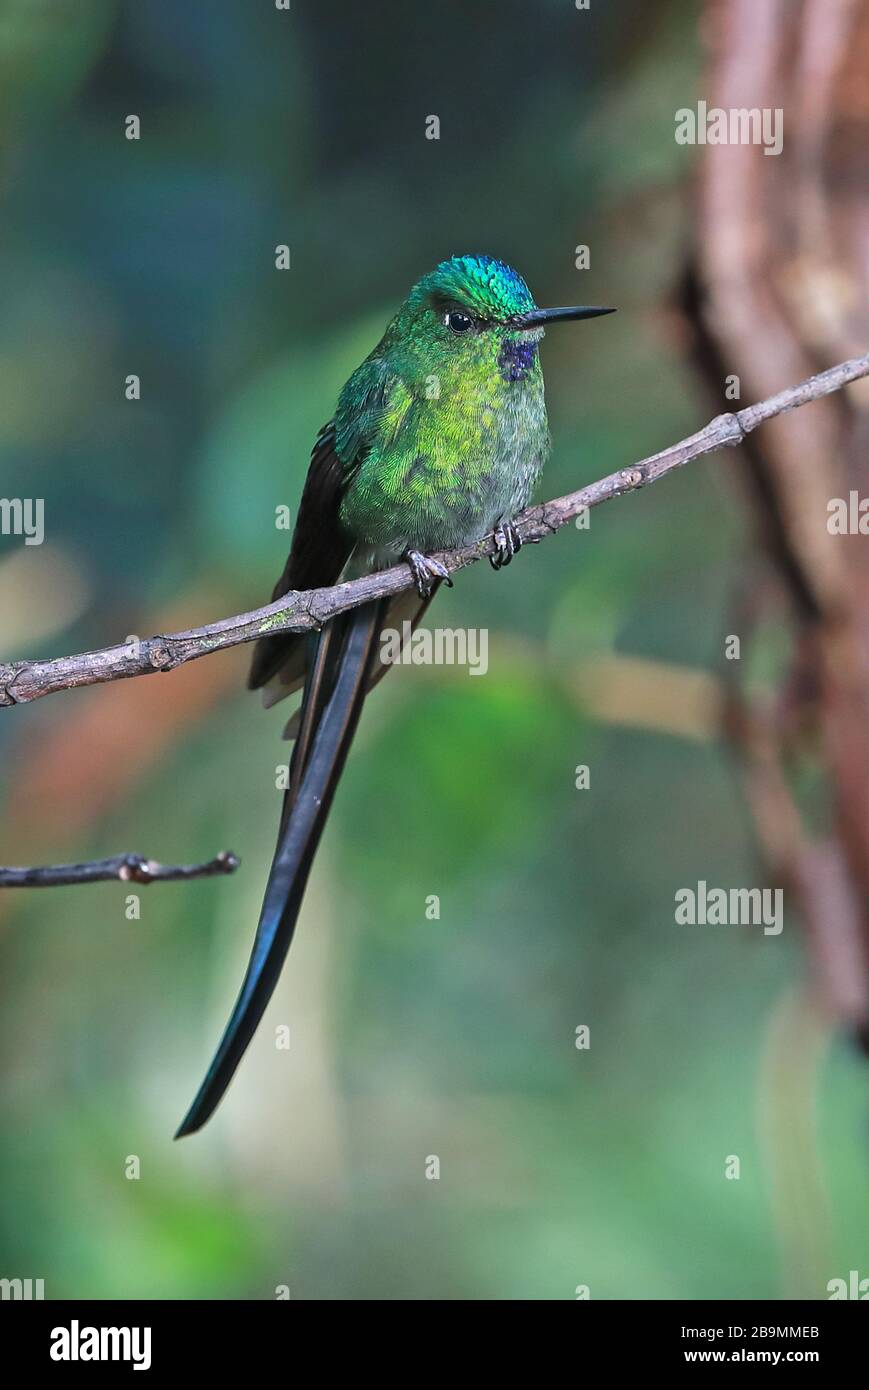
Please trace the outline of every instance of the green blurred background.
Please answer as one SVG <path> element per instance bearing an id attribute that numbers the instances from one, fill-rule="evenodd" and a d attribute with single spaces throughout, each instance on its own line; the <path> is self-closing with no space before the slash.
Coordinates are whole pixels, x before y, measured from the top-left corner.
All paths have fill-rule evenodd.
<path id="1" fill-rule="evenodd" d="M 9 893 L 0 900 L 2 1093 L 0 1276 L 45 1278 L 47 1297 L 270 1297 L 284 1284 L 295 1298 L 571 1298 L 581 1284 L 596 1298 L 824 1297 L 827 1279 L 868 1268 L 865 1070 L 843 1043 L 830 1045 L 799 994 L 804 965 L 794 923 L 780 935 L 674 925 L 674 891 L 702 879 L 724 887 L 761 882 L 741 794 L 710 717 L 730 595 L 754 540 L 721 455 L 594 514 L 590 532 L 565 531 L 497 577 L 480 564 L 437 600 L 433 622 L 489 629 L 489 674 L 476 680 L 457 668 L 401 668 L 371 700 L 315 867 L 291 960 L 268 1014 L 216 1119 L 196 1138 L 170 1141 L 216 1044 L 247 960 L 277 822 L 281 719 L 243 691 L 248 649 L 216 656 L 169 676 L 54 696 L 0 720 L 2 862 L 59 862 L 131 849 L 175 863 L 234 848 L 243 862 L 235 878 L 141 891 L 141 921 L 127 921 L 123 885 Z M 294 0 L 289 14 L 266 4 L 0 0 L 0 138 L 2 142 L 1 495 L 45 498 L 46 544 L 0 539 L 0 657 L 54 655 L 223 616 L 265 602 L 287 552 L 274 507 L 297 502 L 312 441 L 341 388 L 415 278 L 451 252 L 484 250 L 518 266 L 541 303 L 615 302 L 616 318 L 551 334 L 543 351 L 555 448 L 543 490 L 553 496 L 665 446 L 708 419 L 671 306 L 686 251 L 692 153 L 673 141 L 673 111 L 696 100 L 699 59 L 694 5 L 524 3 Z M 291 246 L 292 270 L 274 269 L 279 243 Z M 141 401 L 124 399 L 128 374 L 141 376 Z M 126 115 L 141 117 L 141 140 L 124 139 Z M 575 246 L 589 244 L 591 269 L 575 269 Z M 577 764 L 591 767 L 591 789 L 575 789 Z M 441 140 L 425 139 L 427 115 L 440 116 Z M 440 1157 L 441 1179 L 426 1180 L 426 1156 Z M 291 1026 L 290 1051 L 274 1046 L 280 1024 Z M 724 1178 L 729 1154 L 742 1161 L 739 1181 Z M 590 1050 L 574 1046 L 580 1024 L 591 1027 Z"/>

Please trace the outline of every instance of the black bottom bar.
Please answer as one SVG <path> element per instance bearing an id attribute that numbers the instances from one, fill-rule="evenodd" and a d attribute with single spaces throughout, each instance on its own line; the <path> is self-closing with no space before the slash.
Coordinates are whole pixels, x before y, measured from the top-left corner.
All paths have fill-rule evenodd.
<path id="1" fill-rule="evenodd" d="M 299 1299 L 269 1302 L 33 1302 L 5 1300 L 0 1305 L 5 1364 L 66 1376 L 101 1372 L 161 1375 L 182 1372 L 259 1375 L 266 1367 L 273 1376 L 281 1366 L 292 1374 L 291 1348 L 299 1349 L 299 1332 L 306 1334 L 303 1364 L 324 1350 L 323 1367 L 334 1362 L 333 1352 L 345 1345 L 359 1364 L 373 1351 L 375 1367 L 404 1366 L 404 1376 L 422 1373 L 428 1382 L 439 1359 L 447 1375 L 456 1369 L 457 1345 L 443 1339 L 443 1313 L 437 1315 L 437 1337 L 427 1338 L 424 1325 L 434 1317 L 422 1307 L 423 1363 L 415 1373 L 408 1362 L 407 1313 L 402 1315 L 400 1335 L 390 1305 L 384 1306 L 382 1330 L 372 1326 L 378 1315 L 366 1303 L 364 1341 L 339 1338 L 325 1344 L 309 1339 L 325 1318 L 336 1332 L 352 1332 L 355 1312 L 345 1304 L 314 1305 Z M 474 1342 L 462 1341 L 463 1377 L 475 1360 L 484 1361 L 488 1375 L 515 1355 L 517 1333 L 534 1359 L 541 1344 L 532 1342 L 538 1317 L 546 1320 L 546 1362 L 557 1352 L 550 1339 L 564 1333 L 563 1353 L 578 1372 L 598 1365 L 610 1370 L 667 1372 L 678 1367 L 703 1370 L 706 1365 L 786 1367 L 805 1364 L 829 1372 L 860 1364 L 869 1324 L 859 1302 L 578 1302 L 568 1310 L 531 1302 L 518 1322 L 514 1304 L 503 1306 L 478 1301 L 458 1314 L 460 1330 L 468 1333 L 467 1318 L 474 1317 Z M 506 1309 L 511 1319 L 502 1332 L 498 1328 Z"/>

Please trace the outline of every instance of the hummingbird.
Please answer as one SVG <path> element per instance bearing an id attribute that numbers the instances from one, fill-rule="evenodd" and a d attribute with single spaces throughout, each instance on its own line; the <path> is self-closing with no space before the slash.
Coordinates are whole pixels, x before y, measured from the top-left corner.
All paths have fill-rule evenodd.
<path id="1" fill-rule="evenodd" d="M 495 570 L 510 564 L 522 542 L 513 521 L 526 504 L 551 448 L 539 351 L 547 325 L 613 313 L 612 308 L 583 306 L 538 308 L 522 275 L 502 261 L 485 255 L 461 255 L 443 261 L 414 285 L 375 348 L 343 385 L 334 415 L 317 436 L 298 510 L 289 556 L 272 595 L 325 586 L 406 561 L 414 586 L 394 598 L 371 602 L 330 620 L 318 634 L 273 634 L 257 640 L 248 687 L 262 689 L 267 706 L 301 689 L 301 704 L 284 732 L 295 741 L 274 854 L 248 969 L 218 1049 L 176 1138 L 199 1130 L 216 1109 L 266 1009 L 290 946 L 310 868 L 368 691 L 389 669 L 377 647 L 382 631 L 412 632 L 441 582 L 451 585 L 449 572 L 433 553 L 470 544 L 493 532 Z"/>

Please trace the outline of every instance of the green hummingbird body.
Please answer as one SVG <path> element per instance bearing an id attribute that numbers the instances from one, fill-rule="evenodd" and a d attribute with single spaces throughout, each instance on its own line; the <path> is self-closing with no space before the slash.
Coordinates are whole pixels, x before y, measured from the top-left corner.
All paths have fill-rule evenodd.
<path id="1" fill-rule="evenodd" d="M 335 421 L 335 451 L 347 469 L 339 521 L 376 563 L 390 563 L 407 551 L 435 551 L 472 542 L 524 507 L 549 451 L 550 444 L 538 347 L 543 329 L 515 327 L 516 318 L 536 307 L 525 282 L 514 270 L 491 258 L 466 256 L 444 262 L 416 285 L 372 353 L 350 378 L 340 396 Z"/>
<path id="2" fill-rule="evenodd" d="M 512 518 L 525 505 L 550 448 L 539 349 L 544 323 L 592 317 L 610 310 L 584 307 L 537 309 L 523 278 L 505 264 L 484 256 L 462 256 L 444 262 L 415 285 L 376 348 L 345 383 L 335 415 L 317 437 L 298 511 L 291 551 L 272 597 L 334 584 L 343 576 L 370 570 L 406 556 L 416 589 L 362 605 L 327 622 L 314 640 L 290 634 L 265 635 L 257 642 L 248 683 L 275 701 L 303 687 L 302 703 L 285 730 L 295 741 L 275 851 L 247 972 L 221 1042 L 177 1135 L 191 1134 L 203 1125 L 220 1101 L 268 1005 L 292 938 L 311 864 L 367 693 L 389 667 L 378 643 L 385 629 L 412 630 L 441 580 L 450 583 L 448 568 L 431 552 L 471 543 L 492 531 L 494 569 L 510 563 L 522 540 Z"/>

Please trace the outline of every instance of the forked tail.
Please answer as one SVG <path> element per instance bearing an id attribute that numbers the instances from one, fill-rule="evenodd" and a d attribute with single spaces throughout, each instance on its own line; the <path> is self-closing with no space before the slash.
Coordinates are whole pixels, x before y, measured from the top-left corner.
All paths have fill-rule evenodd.
<path id="1" fill-rule="evenodd" d="M 310 868 L 360 716 L 386 608 L 386 600 L 362 606 L 334 619 L 322 630 L 305 686 L 299 731 L 291 767 L 290 786 L 285 795 L 277 845 L 268 880 L 252 952 L 242 987 L 218 1049 L 205 1078 L 175 1137 L 179 1138 L 197 1131 L 211 1116 L 223 1096 L 271 998 L 292 939 Z"/>

